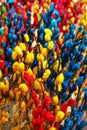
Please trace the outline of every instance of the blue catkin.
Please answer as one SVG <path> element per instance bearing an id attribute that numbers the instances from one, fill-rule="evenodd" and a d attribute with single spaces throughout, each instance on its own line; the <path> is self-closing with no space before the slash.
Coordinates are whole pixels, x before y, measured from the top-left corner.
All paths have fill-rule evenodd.
<path id="1" fill-rule="evenodd" d="M 58 25 L 61 21 L 61 17 L 58 17 L 57 19 L 57 23 Z"/>
<path id="2" fill-rule="evenodd" d="M 52 27 L 56 28 L 57 27 L 57 23 L 56 19 L 52 19 L 51 24 Z"/>
<path id="3" fill-rule="evenodd" d="M 22 27 L 22 21 L 19 20 L 18 23 L 19 26 Z M 28 20 L 29 22 L 29 19 Z"/>
<path id="4" fill-rule="evenodd" d="M 20 25 L 17 25 L 16 27 L 16 31 L 19 31 L 20 29 Z"/>
<path id="5" fill-rule="evenodd" d="M 80 123 L 80 126 L 81 130 L 85 128 L 87 124 L 86 120 L 82 120 Z"/>
<path id="6" fill-rule="evenodd" d="M 12 34 L 10 32 L 8 35 L 8 39 L 11 39 L 12 38 Z"/>
<path id="7" fill-rule="evenodd" d="M 49 13 L 50 12 L 51 14 L 54 10 L 54 2 L 51 2 L 50 7 Z"/>
<path id="8" fill-rule="evenodd" d="M 11 58 L 12 50 L 11 48 L 6 48 L 6 54 L 7 58 Z"/>
<path id="9" fill-rule="evenodd" d="M 77 124 L 75 128 L 75 130 L 82 130 L 80 128 L 80 124 Z"/>
<path id="10" fill-rule="evenodd" d="M 87 93 L 87 88 L 86 87 L 83 89 L 85 93 L 86 91 Z"/>
<path id="11" fill-rule="evenodd" d="M 42 43 L 44 40 L 44 33 L 41 33 L 38 38 L 38 41 Z"/>
<path id="12" fill-rule="evenodd" d="M 72 77 L 72 72 L 69 72 L 67 69 L 65 72 L 64 70 L 64 75 L 65 79 L 68 79 Z"/>
<path id="13" fill-rule="evenodd" d="M 69 128 L 62 125 L 60 126 L 60 130 L 69 130 Z"/>
<path id="14" fill-rule="evenodd" d="M 82 120 L 79 124 L 76 125 L 76 130 L 81 130 L 85 128 L 87 124 L 86 120 Z"/>
<path id="15" fill-rule="evenodd" d="M 70 34 L 74 34 L 75 36 L 75 29 L 71 29 L 70 32 Z"/>
<path id="16" fill-rule="evenodd" d="M 82 76 L 80 76 L 77 80 L 76 82 L 78 86 L 81 86 L 84 80 L 84 77 Z"/>
<path id="17" fill-rule="evenodd" d="M 56 78 L 57 74 L 58 73 L 53 71 L 49 77 L 49 78 L 53 78 L 51 79 Z"/>
<path id="18" fill-rule="evenodd" d="M 74 33 L 71 33 L 69 36 L 70 39 L 73 39 L 75 35 Z"/>
<path id="19" fill-rule="evenodd" d="M 77 58 L 80 54 L 80 51 L 77 49 L 72 50 L 74 51 L 74 54 Z"/>
<path id="20" fill-rule="evenodd" d="M 31 14 L 31 13 L 28 9 L 27 11 L 27 16 L 30 16 Z"/>
<path id="21" fill-rule="evenodd" d="M 48 78 L 47 81 L 47 87 L 49 88 L 53 88 L 54 86 L 54 81 L 50 78 Z"/>
<path id="22" fill-rule="evenodd" d="M 78 32 L 83 32 L 83 25 L 80 25 L 79 30 L 78 28 Z"/>
<path id="23" fill-rule="evenodd" d="M 12 16 L 13 19 L 17 19 L 18 15 L 17 13 L 14 13 Z"/>
<path id="24" fill-rule="evenodd" d="M 68 81 L 65 81 L 62 83 L 63 91 L 66 91 L 67 90 L 69 86 Z"/>
<path id="25" fill-rule="evenodd" d="M 50 78 L 47 79 L 47 84 L 48 88 L 51 86 L 49 86 L 51 83 L 52 79 Z"/>
<path id="26" fill-rule="evenodd" d="M 30 19 L 27 19 L 26 21 L 29 26 L 30 24 Z"/>
<path id="27" fill-rule="evenodd" d="M 19 1 L 17 5 L 20 7 L 22 7 L 22 5 Z"/>
<path id="28" fill-rule="evenodd" d="M 59 28 L 57 27 L 58 28 L 54 28 L 56 29 L 52 31 L 53 35 L 55 35 L 59 33 Z"/>
<path id="29" fill-rule="evenodd" d="M 76 24 L 71 24 L 70 26 L 70 30 L 75 30 L 76 28 Z"/>
<path id="30" fill-rule="evenodd" d="M 71 119 L 67 118 L 65 120 L 65 125 L 63 125 L 69 129 L 72 127 L 73 123 L 73 121 Z"/>
<path id="31" fill-rule="evenodd" d="M 72 71 L 75 64 L 75 61 L 71 61 L 68 67 L 68 70 L 71 71 Z"/>
<path id="32" fill-rule="evenodd" d="M 35 66 L 38 66 L 38 60 L 36 58 L 31 65 L 32 70 Z"/>
<path id="33" fill-rule="evenodd" d="M 51 59 L 49 62 L 49 67 L 52 65 L 53 61 Z"/>
<path id="34" fill-rule="evenodd" d="M 8 16 L 12 15 L 11 14 L 11 10 L 9 8 L 8 12 Z"/>
<path id="35" fill-rule="evenodd" d="M 13 45 L 12 49 L 13 48 L 16 47 L 16 42 L 14 40 Z"/>
<path id="36" fill-rule="evenodd" d="M 8 3 L 12 5 L 14 2 L 14 0 L 7 0 Z"/>
<path id="37" fill-rule="evenodd" d="M 80 46 L 79 49 L 82 53 L 83 52 L 86 50 L 86 46 L 84 44 Z"/>
<path id="38" fill-rule="evenodd" d="M 64 36 L 64 37 L 66 41 L 69 37 L 69 33 L 67 31 Z"/>
<path id="39" fill-rule="evenodd" d="M 34 35 L 34 28 L 30 28 L 28 24 L 29 29 L 28 27 L 28 33 L 30 37 L 33 37 Z"/>
<path id="40" fill-rule="evenodd" d="M 69 57 L 70 55 L 70 51 L 68 49 L 64 54 L 65 57 Z"/>
<path id="41" fill-rule="evenodd" d="M 74 57 L 73 54 L 70 54 L 70 60 L 73 61 L 74 61 Z"/>
<path id="42" fill-rule="evenodd" d="M 32 44 L 32 40 L 31 40 L 27 43 L 29 43 L 30 46 Z"/>
<path id="43" fill-rule="evenodd" d="M 59 34 L 57 34 L 51 38 L 54 40 L 57 40 L 59 38 Z"/>
<path id="44" fill-rule="evenodd" d="M 2 42 L 2 47 L 6 48 L 6 43 L 4 42 Z"/>
<path id="45" fill-rule="evenodd" d="M 13 20 L 14 26 L 18 25 L 17 24 L 17 23 L 16 19 Z"/>
<path id="46" fill-rule="evenodd" d="M 6 62 L 6 66 L 9 68 L 11 68 L 11 64 L 13 63 L 10 62 Z"/>
<path id="47" fill-rule="evenodd" d="M 35 29 L 34 31 L 34 28 L 31 28 L 30 31 L 32 33 L 34 33 Z"/>
<path id="48" fill-rule="evenodd" d="M 67 39 L 69 40 L 65 41 L 63 48 L 66 48 L 71 49 L 72 45 L 72 40 L 71 39 Z"/>
<path id="49" fill-rule="evenodd" d="M 62 103 L 66 101 L 68 97 L 68 95 L 66 94 L 67 93 L 62 90 L 63 91 L 62 98 L 62 102 L 61 100 Z"/>
<path id="50" fill-rule="evenodd" d="M 57 35 L 59 32 L 59 28 L 57 27 L 53 30 L 52 31 L 53 36 Z"/>
<path id="51" fill-rule="evenodd" d="M 10 46 L 12 49 L 16 46 L 16 42 L 14 42 L 11 38 L 10 41 Z"/>
<path id="52" fill-rule="evenodd" d="M 46 14 L 42 14 L 42 18 L 46 26 L 48 26 L 48 18 Z"/>
<path id="53" fill-rule="evenodd" d="M 39 35 L 41 33 L 44 32 L 44 28 L 46 27 L 42 26 L 38 29 L 37 33 L 38 32 Z"/>
<path id="54" fill-rule="evenodd" d="M 78 110 L 76 108 L 72 108 L 72 116 L 74 116 L 78 114 Z"/>
<path id="55" fill-rule="evenodd" d="M 44 43 L 43 46 L 45 48 L 47 48 L 48 44 L 49 43 Z"/>
<path id="56" fill-rule="evenodd" d="M 12 28 L 10 28 L 9 32 L 12 34 L 14 34 L 14 29 Z"/>
<path id="57" fill-rule="evenodd" d="M 17 36 L 15 34 L 12 36 L 12 40 L 15 41 L 17 40 Z"/>
<path id="58" fill-rule="evenodd" d="M 82 111 L 78 112 L 77 117 L 76 123 L 78 123 L 81 119 L 83 115 L 83 111 L 81 112 Z"/>
<path id="59" fill-rule="evenodd" d="M 38 70 L 38 78 L 41 78 L 43 73 L 42 74 L 42 70 Z"/>
<path id="60" fill-rule="evenodd" d="M 83 106 L 81 104 L 78 109 L 78 111 L 83 111 Z"/>
<path id="61" fill-rule="evenodd" d="M 73 71 L 76 71 L 80 69 L 80 65 L 81 64 L 78 63 L 74 64 L 73 69 Z"/>

